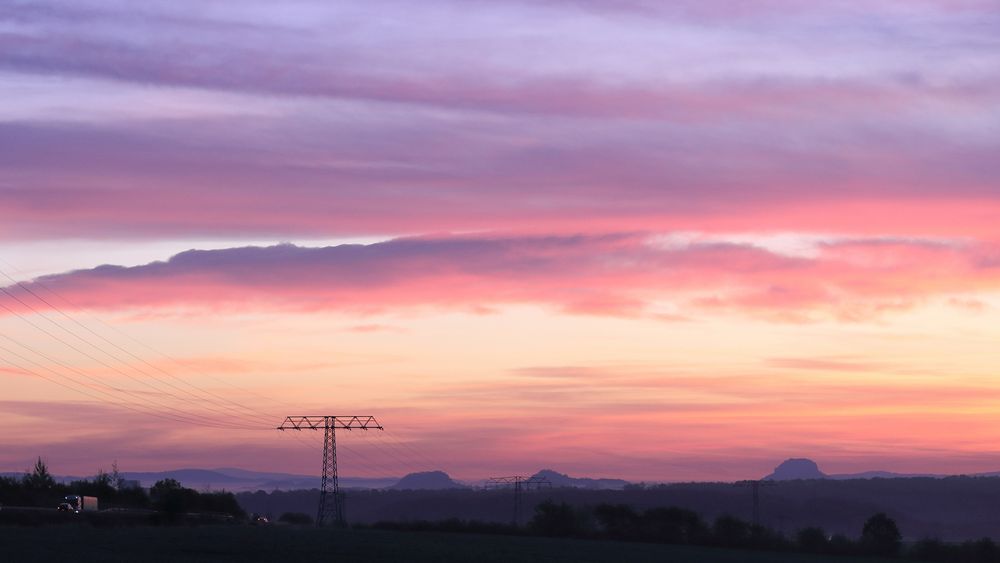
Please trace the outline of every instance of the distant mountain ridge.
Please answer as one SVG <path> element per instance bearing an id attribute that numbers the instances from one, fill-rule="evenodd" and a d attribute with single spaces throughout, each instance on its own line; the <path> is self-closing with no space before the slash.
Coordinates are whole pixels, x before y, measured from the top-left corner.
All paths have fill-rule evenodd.
<path id="1" fill-rule="evenodd" d="M 175 479 L 184 486 L 198 490 L 223 490 L 237 492 L 309 490 L 319 488 L 319 476 L 247 470 L 238 468 L 225 467 L 212 469 L 188 468 L 151 472 L 122 472 L 125 479 L 139 482 L 140 486 L 149 488 L 157 481 L 168 478 Z M 956 474 L 904 473 L 878 470 L 844 474 L 828 474 L 823 472 L 815 461 L 807 458 L 791 458 L 784 461 L 762 479 L 776 481 L 816 479 L 831 480 L 912 478 L 916 477 L 945 478 Z M 373 478 L 342 476 L 339 481 L 343 488 L 356 489 L 432 490 L 465 488 L 469 485 L 453 479 L 441 470 L 411 473 L 400 478 L 391 477 Z M 630 483 L 624 479 L 575 477 L 549 469 L 542 469 L 531 477 L 547 479 L 554 487 L 576 488 L 594 490 L 620 490 Z M 90 479 L 94 476 L 53 475 L 57 482 L 67 484 L 74 480 Z M 971 477 L 1000 477 L 1000 471 L 964 474 Z M 0 472 L 0 477 L 21 478 L 26 472 Z M 486 481 L 475 481 L 477 487 Z"/>
<path id="2" fill-rule="evenodd" d="M 405 476 L 396 483 L 390 486 L 389 489 L 398 490 L 433 490 L 456 489 L 464 489 L 468 487 L 451 479 L 448 474 L 439 470 L 434 471 L 420 472 L 411 473 Z"/>
<path id="3" fill-rule="evenodd" d="M 209 470 L 188 468 L 158 472 L 123 472 L 124 478 L 139 481 L 142 487 L 148 487 L 161 479 L 172 478 L 180 482 L 183 486 L 199 490 L 223 489 L 234 492 L 264 490 L 293 490 L 318 488 L 320 479 L 318 475 L 306 475 L 271 472 L 260 472 L 235 468 L 221 468 Z M 344 476 L 339 479 L 341 486 L 345 488 L 385 488 L 396 482 L 396 478 L 368 478 Z"/>
<path id="4" fill-rule="evenodd" d="M 806 458 L 790 458 L 778 465 L 772 473 L 764 477 L 763 480 L 776 481 L 807 479 L 826 479 L 829 477 L 822 472 L 814 461 Z"/>
<path id="5" fill-rule="evenodd" d="M 319 487 L 320 479 L 318 475 L 313 476 L 272 472 L 260 472 L 235 468 L 202 469 L 192 468 L 184 468 L 172 470 L 153 472 L 122 472 L 123 479 L 134 481 L 138 481 L 140 486 L 147 488 L 159 481 L 168 478 L 177 480 L 183 486 L 201 491 L 210 490 L 225 490 L 230 492 L 314 489 Z M 397 478 L 367 478 L 346 476 L 339 479 L 341 487 L 360 489 L 387 488 L 397 482 Z M 55 481 L 65 484 L 82 479 L 92 479 L 93 475 L 85 476 L 53 475 Z M 25 472 L 6 472 L 0 476 L 19 478 L 23 476 Z"/>
<path id="6" fill-rule="evenodd" d="M 845 474 L 827 474 L 821 471 L 817 463 L 809 458 L 790 458 L 778 465 L 772 473 L 764 477 L 763 480 L 776 481 L 819 479 L 844 480 L 882 478 L 888 479 L 897 478 L 911 478 L 918 477 L 943 478 L 954 475 L 945 474 L 909 473 L 899 473 L 879 470 Z M 981 477 L 995 477 L 1000 476 L 1000 472 L 989 472 L 972 474 L 968 476 Z"/>
<path id="7" fill-rule="evenodd" d="M 534 479 L 546 479 L 555 487 L 566 487 L 597 490 L 620 490 L 630 483 L 622 479 L 604 478 L 578 478 L 563 474 L 550 469 L 542 469 L 531 477 Z"/>

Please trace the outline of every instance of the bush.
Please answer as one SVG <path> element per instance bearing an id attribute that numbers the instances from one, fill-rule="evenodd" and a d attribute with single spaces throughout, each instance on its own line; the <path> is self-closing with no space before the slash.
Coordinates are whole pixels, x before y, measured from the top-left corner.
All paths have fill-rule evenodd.
<path id="1" fill-rule="evenodd" d="M 829 553 L 837 555 L 853 555 L 857 553 L 858 549 L 857 545 L 853 540 L 842 534 L 834 534 L 829 541 Z"/>
<path id="2" fill-rule="evenodd" d="M 672 507 L 651 509 L 644 512 L 640 521 L 640 532 L 643 538 L 648 540 L 674 544 L 688 544 L 701 542 L 708 533 L 707 527 L 696 512 L 680 508 Z"/>
<path id="3" fill-rule="evenodd" d="M 751 537 L 751 527 L 748 523 L 731 516 L 722 516 L 715 520 L 712 531 L 715 540 L 718 545 L 729 547 L 735 547 L 744 546 L 748 544 Z"/>
<path id="4" fill-rule="evenodd" d="M 816 527 L 809 527 L 799 530 L 796 536 L 796 544 L 801 551 L 809 553 L 824 553 L 828 551 L 829 547 L 829 540 L 827 534 L 823 529 Z"/>
<path id="5" fill-rule="evenodd" d="M 588 531 L 589 515 L 582 511 L 577 510 L 565 503 L 556 503 L 552 501 L 546 501 L 536 506 L 534 516 L 528 525 L 529 529 L 538 534 L 546 536 L 564 537 L 584 535 Z"/>
<path id="6" fill-rule="evenodd" d="M 239 505 L 234 495 L 228 492 L 208 493 L 199 493 L 195 490 L 182 487 L 178 481 L 168 478 L 156 482 L 150 491 L 154 508 L 163 513 L 167 522 L 178 522 L 185 513 L 193 513 L 224 514 L 241 519 L 245 518 L 246 514 Z"/>
<path id="7" fill-rule="evenodd" d="M 923 539 L 913 544 L 908 553 L 910 558 L 922 561 L 944 561 L 948 559 L 949 553 L 949 549 L 940 539 Z"/>
<path id="8" fill-rule="evenodd" d="M 894 520 L 890 518 L 884 513 L 877 513 L 868 519 L 864 524 L 861 537 L 861 546 L 868 554 L 887 556 L 898 554 L 900 549 L 902 536 Z"/>
<path id="9" fill-rule="evenodd" d="M 964 542 L 960 547 L 961 555 L 960 560 L 976 563 L 992 563 L 1000 559 L 1000 553 L 995 543 L 989 538 L 983 538 L 979 540 Z"/>
<path id="10" fill-rule="evenodd" d="M 595 516 L 601 528 L 608 537 L 621 540 L 644 539 L 639 536 L 639 517 L 633 509 L 627 505 L 602 504 L 596 507 Z"/>

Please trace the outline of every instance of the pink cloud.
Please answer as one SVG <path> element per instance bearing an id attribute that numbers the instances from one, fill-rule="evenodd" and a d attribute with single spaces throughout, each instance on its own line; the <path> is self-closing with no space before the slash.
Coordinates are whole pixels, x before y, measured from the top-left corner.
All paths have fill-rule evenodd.
<path id="1" fill-rule="evenodd" d="M 178 307 L 200 309 L 257 308 L 300 311 L 335 310 L 369 313 L 413 307 L 479 308 L 519 303 L 541 304 L 574 313 L 620 315 L 645 315 L 651 303 L 667 300 L 690 312 L 725 309 L 783 320 L 805 320 L 828 315 L 845 320 L 861 320 L 905 309 L 934 297 L 996 289 L 1000 283 L 1000 269 L 992 266 L 990 246 L 879 239 L 855 240 L 822 244 L 814 257 L 788 256 L 745 244 L 700 243 L 666 248 L 641 235 L 623 234 L 602 236 L 551 237 L 459 237 L 398 239 L 378 244 L 309 248 L 286 245 L 185 252 L 165 261 L 130 268 L 107 266 L 46 277 L 27 286 L 42 295 L 51 289 L 80 308 L 141 310 Z M 36 307 L 46 308 L 17 286 L 6 289 Z M 25 311 L 24 305 L 5 295 L 0 303 L 13 310 Z"/>
<path id="2" fill-rule="evenodd" d="M 462 129 L 417 112 L 399 122 L 386 123 L 368 115 L 371 123 L 316 119 L 341 134 L 316 140 L 317 128 L 292 119 L 267 122 L 267 132 L 285 140 L 275 147 L 245 122 L 231 120 L 220 123 L 145 123 L 129 126 L 24 123 L 0 125 L 0 211 L 8 218 L 0 227 L 0 237 L 7 240 L 68 237 L 271 236 L 391 235 L 463 230 L 570 233 L 633 230 L 823 231 L 853 234 L 974 236 L 998 235 L 994 217 L 1000 205 L 991 194 L 992 180 L 999 172 L 990 141 L 956 152 L 953 140 L 925 130 L 873 136 L 849 124 L 825 125 L 780 121 L 770 126 L 793 130 L 801 125 L 819 137 L 814 141 L 783 139 L 758 123 L 722 140 L 709 132 L 620 122 L 597 128 L 575 124 L 544 126 L 529 119 L 466 120 Z M 870 123 L 864 127 L 892 130 L 898 123 Z M 821 139 L 830 133 L 841 138 L 833 148 Z"/>

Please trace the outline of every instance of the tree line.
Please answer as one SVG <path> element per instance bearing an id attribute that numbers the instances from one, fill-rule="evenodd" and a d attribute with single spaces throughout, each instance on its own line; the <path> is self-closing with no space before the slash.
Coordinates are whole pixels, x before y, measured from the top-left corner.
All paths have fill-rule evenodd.
<path id="1" fill-rule="evenodd" d="M 93 478 L 73 481 L 68 484 L 58 483 L 51 474 L 43 460 L 39 458 L 32 469 L 20 477 L 0 477 L 0 504 L 10 507 L 56 507 L 68 495 L 93 496 L 98 498 L 101 509 L 145 510 L 156 512 L 155 522 L 175 522 L 192 513 L 224 515 L 241 520 L 247 516 L 231 492 L 201 492 L 184 487 L 175 479 L 164 479 L 157 482 L 148 490 L 129 484 L 119 470 L 116 462 L 112 464 L 112 472 L 98 471 Z"/>
<path id="2" fill-rule="evenodd" d="M 897 523 L 885 513 L 876 513 L 866 520 L 855 539 L 841 534 L 830 534 L 818 527 L 802 528 L 790 537 L 768 527 L 753 524 L 732 516 L 722 515 L 709 523 L 694 511 L 675 507 L 652 508 L 640 511 L 623 504 L 604 504 L 580 507 L 561 502 L 547 501 L 537 505 L 533 517 L 525 527 L 493 523 L 452 519 L 433 522 L 378 522 L 371 527 L 383 529 L 493 534 L 527 535 L 656 543 L 846 556 L 868 556 L 897 557 L 921 561 L 960 563 L 1000 563 L 1000 548 L 989 538 L 961 543 L 947 543 L 931 538 L 904 545 Z"/>

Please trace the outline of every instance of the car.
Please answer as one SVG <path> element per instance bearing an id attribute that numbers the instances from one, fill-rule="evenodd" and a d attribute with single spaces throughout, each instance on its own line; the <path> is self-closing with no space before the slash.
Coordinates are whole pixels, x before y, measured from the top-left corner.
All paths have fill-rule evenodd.
<path id="1" fill-rule="evenodd" d="M 67 503 L 63 502 L 65 503 L 61 503 L 55 508 L 59 511 L 73 512 L 75 513 L 77 512 L 74 508 L 70 503 Z"/>
<path id="2" fill-rule="evenodd" d="M 267 525 L 270 523 L 268 518 L 265 516 L 257 514 L 253 514 L 250 519 L 252 525 Z"/>

